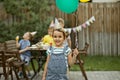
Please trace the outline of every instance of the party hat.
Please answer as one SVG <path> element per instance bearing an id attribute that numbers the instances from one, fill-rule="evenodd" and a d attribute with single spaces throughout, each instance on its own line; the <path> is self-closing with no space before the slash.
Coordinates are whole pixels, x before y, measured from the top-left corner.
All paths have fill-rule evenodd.
<path id="1" fill-rule="evenodd" d="M 31 33 L 32 37 L 33 36 L 38 32 L 36 31 L 32 32 Z"/>

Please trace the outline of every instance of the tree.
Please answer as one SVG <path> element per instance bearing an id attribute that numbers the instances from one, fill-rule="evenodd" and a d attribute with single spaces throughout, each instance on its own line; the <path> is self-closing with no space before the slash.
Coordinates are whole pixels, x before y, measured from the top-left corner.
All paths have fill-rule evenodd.
<path id="1" fill-rule="evenodd" d="M 8 31 L 6 32 L 9 32 L 9 36 L 8 34 L 4 34 L 4 35 L 8 35 L 7 37 L 8 41 L 10 39 L 14 39 L 16 35 L 18 35 L 22 36 L 25 32 L 29 31 L 33 32 L 31 31 L 37 31 L 38 33 L 36 37 L 37 38 L 44 36 L 47 33 L 47 29 L 50 23 L 52 17 L 51 17 L 49 13 L 50 13 L 50 7 L 49 0 L 3 0 L 4 6 L 6 10 L 7 13 L 11 15 L 12 15 L 12 19 L 11 23 L 2 25 L 3 27 L 4 25 L 3 29 L 4 29 L 6 25 L 8 29 L 7 29 Z M 1 40 L 5 40 L 7 39 L 3 39 Z"/>

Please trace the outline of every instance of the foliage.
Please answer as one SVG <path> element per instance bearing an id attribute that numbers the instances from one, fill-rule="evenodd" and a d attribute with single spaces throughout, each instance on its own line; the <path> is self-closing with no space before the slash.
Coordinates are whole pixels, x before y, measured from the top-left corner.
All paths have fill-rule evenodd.
<path id="1" fill-rule="evenodd" d="M 8 40 L 7 39 L 9 36 L 9 31 L 7 26 L 5 26 L 5 22 L 4 24 L 1 20 L 0 23 L 0 33 L 1 39 L 0 37 L 0 42 L 4 42 L 2 41 L 4 40 Z M 4 27 L 4 28 L 3 29 L 3 27 Z M 6 36 L 6 34 L 7 34 L 7 35 Z M 4 38 L 5 39 L 3 39 L 3 38 Z"/>
<path id="2" fill-rule="evenodd" d="M 5 8 L 7 13 L 12 16 L 12 19 L 7 19 L 10 21 L 9 25 L 6 21 L 6 24 L 5 21 L 1 21 L 0 26 L 5 31 L 2 31 L 2 33 L 0 33 L 3 37 L 0 41 L 4 41 L 8 39 L 8 40 L 10 39 L 14 39 L 16 35 L 18 35 L 22 36 L 25 32 L 29 31 L 33 32 L 31 31 L 36 31 L 38 32 L 36 36 L 36 38 L 39 38 L 43 36 L 47 33 L 47 29 L 51 20 L 52 17 L 51 17 L 49 13 L 50 13 L 49 1 L 47 0 L 3 0 L 4 6 Z M 0 30 L 1 31 L 1 28 Z"/>
<path id="3" fill-rule="evenodd" d="M 1 2 L 5 0 L 0 0 L 0 2 Z"/>

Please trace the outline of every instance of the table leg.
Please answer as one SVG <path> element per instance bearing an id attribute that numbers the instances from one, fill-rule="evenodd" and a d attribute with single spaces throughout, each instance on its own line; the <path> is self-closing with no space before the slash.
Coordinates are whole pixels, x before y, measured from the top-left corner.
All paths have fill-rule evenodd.
<path id="1" fill-rule="evenodd" d="M 31 79 L 33 79 L 37 73 L 37 70 L 36 72 L 35 67 L 33 61 L 34 58 L 31 58 L 31 63 L 34 73 Z M 35 57 L 35 59 L 36 59 L 36 58 Z"/>

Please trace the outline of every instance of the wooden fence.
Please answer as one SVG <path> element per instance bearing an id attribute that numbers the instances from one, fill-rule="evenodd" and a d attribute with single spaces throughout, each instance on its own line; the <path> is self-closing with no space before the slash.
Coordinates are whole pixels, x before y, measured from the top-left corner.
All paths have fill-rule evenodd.
<path id="1" fill-rule="evenodd" d="M 88 53 L 90 55 L 106 55 L 115 56 L 120 55 L 120 3 L 81 3 L 76 13 L 77 18 L 76 20 L 74 14 L 67 14 L 63 13 L 59 10 L 56 7 L 55 12 L 51 13 L 57 17 L 61 17 L 66 20 L 64 21 L 68 24 L 65 25 L 72 27 L 76 26 L 76 21 L 77 23 L 77 25 L 79 25 L 83 23 L 88 20 L 91 16 L 95 16 L 96 21 L 88 27 L 83 29 L 78 33 L 79 41 L 79 47 L 81 50 L 84 46 L 84 43 L 87 42 L 91 45 L 90 46 Z"/>
<path id="2" fill-rule="evenodd" d="M 51 15 L 55 17 L 60 17 L 64 19 L 67 27 L 74 27 L 78 25 L 80 25 L 89 19 L 90 17 L 95 16 L 96 21 L 88 27 L 83 29 L 78 33 L 78 37 L 79 49 L 82 49 L 84 46 L 85 42 L 88 42 L 90 45 L 88 52 L 89 55 L 113 55 L 115 56 L 120 55 L 120 3 L 80 3 L 79 6 L 78 10 L 75 13 L 71 14 L 66 14 L 60 11 L 55 5 L 55 4 L 51 6 Z M 5 17 L 4 13 L 2 13 L 1 18 L 3 15 L 3 20 L 6 16 Z M 74 38 L 72 38 L 72 42 L 74 45 Z"/>

